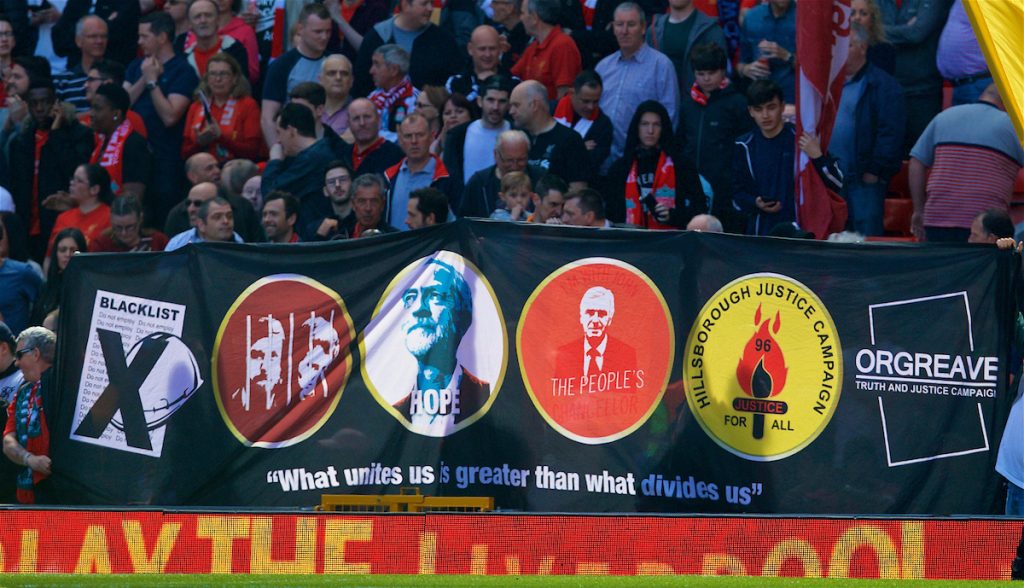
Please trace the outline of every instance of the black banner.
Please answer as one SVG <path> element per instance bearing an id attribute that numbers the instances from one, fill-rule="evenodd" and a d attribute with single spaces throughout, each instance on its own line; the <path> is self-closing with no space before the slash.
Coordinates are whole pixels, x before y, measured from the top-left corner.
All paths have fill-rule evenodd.
<path id="1" fill-rule="evenodd" d="M 55 490 L 68 503 L 282 506 L 316 504 L 323 493 L 397 493 L 400 487 L 419 486 L 424 494 L 494 496 L 500 508 L 535 511 L 981 514 L 999 512 L 1000 482 L 993 465 L 1010 403 L 1008 385 L 1018 257 L 981 246 L 852 245 L 694 233 L 580 229 L 464 220 L 428 230 L 313 246 L 198 245 L 167 254 L 77 255 L 67 270 L 54 393 L 49 405 Z"/>

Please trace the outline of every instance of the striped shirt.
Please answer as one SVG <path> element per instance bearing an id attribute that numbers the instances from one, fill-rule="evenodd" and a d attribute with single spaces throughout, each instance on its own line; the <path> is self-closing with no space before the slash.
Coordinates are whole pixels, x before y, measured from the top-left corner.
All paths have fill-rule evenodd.
<path id="1" fill-rule="evenodd" d="M 926 189 L 927 198 L 924 211 L 924 226 L 952 228 L 969 228 L 976 215 L 990 208 L 1007 209 L 1017 174 L 1024 163 L 1024 150 L 1018 141 L 1011 121 L 1007 113 L 988 103 L 980 102 L 947 109 L 933 119 L 911 151 L 910 155 L 932 169 Z"/>

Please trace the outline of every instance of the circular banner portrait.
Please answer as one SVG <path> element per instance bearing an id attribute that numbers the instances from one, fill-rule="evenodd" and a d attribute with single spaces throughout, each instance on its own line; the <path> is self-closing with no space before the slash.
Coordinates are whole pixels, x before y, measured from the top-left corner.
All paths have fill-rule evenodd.
<path id="1" fill-rule="evenodd" d="M 300 442 L 319 430 L 335 410 L 352 368 L 350 345 L 354 335 L 353 323 L 339 295 L 315 280 L 301 275 L 279 274 L 260 279 L 248 287 L 236 300 L 221 323 L 215 343 L 213 361 L 215 398 L 225 423 L 243 444 L 268 448 L 284 447 Z"/>
<path id="2" fill-rule="evenodd" d="M 467 427 L 487 413 L 498 393 L 504 374 L 507 357 L 507 340 L 504 321 L 492 288 L 478 269 L 458 254 L 442 251 L 411 263 L 388 285 L 361 340 L 362 372 L 368 388 L 382 406 L 410 431 L 431 437 L 443 437 Z"/>
<path id="3" fill-rule="evenodd" d="M 525 307 L 518 326 L 517 347 L 523 380 L 537 409 L 552 427 L 570 439 L 587 444 L 601 444 L 624 437 L 639 428 L 654 411 L 661 400 L 669 379 L 674 347 L 674 334 L 670 315 L 663 296 L 651 280 L 635 267 L 615 259 L 589 258 L 566 265 L 552 273 L 534 290 Z"/>
<path id="4" fill-rule="evenodd" d="M 793 455 L 811 443 L 827 426 L 839 401 L 842 384 L 842 352 L 835 324 L 822 302 L 809 288 L 787 276 L 765 273 L 744 276 L 722 287 L 703 307 L 690 332 L 685 349 L 684 374 L 688 404 L 700 425 L 720 446 L 738 456 L 755 461 L 773 461 Z"/>

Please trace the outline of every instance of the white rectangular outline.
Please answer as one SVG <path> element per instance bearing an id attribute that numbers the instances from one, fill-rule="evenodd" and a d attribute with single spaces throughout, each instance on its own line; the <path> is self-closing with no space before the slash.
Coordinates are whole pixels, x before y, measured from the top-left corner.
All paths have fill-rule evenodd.
<path id="1" fill-rule="evenodd" d="M 878 400 L 885 444 L 887 463 L 889 467 L 895 467 L 917 463 L 921 463 L 940 459 L 987 452 L 990 450 L 989 442 L 985 428 L 984 423 L 983 409 L 980 402 L 977 403 L 980 427 L 983 434 L 984 442 L 984 447 L 955 452 L 947 453 L 938 455 L 893 462 L 891 456 L 883 401 L 881 396 L 878 396 Z"/>
<path id="2" fill-rule="evenodd" d="M 970 351 L 974 351 L 972 319 L 969 304 L 968 293 L 964 291 L 952 293 L 884 303 L 874 304 L 868 306 L 869 316 L 869 323 L 871 338 L 871 345 L 875 346 L 875 334 L 873 322 L 873 309 L 878 308 L 903 305 L 959 296 L 963 298 L 967 317 L 967 322 Z"/>
<path id="3" fill-rule="evenodd" d="M 896 462 L 892 461 L 882 397 L 878 396 L 879 406 L 888 467 L 894 467 L 977 453 L 983 453 L 990 450 L 981 403 L 977 403 L 980 427 L 984 438 L 984 447 L 918 458 Z M 967 327 L 970 351 L 974 351 L 972 316 L 970 311 L 968 294 L 965 290 L 951 293 L 869 305 L 869 322 L 871 345 L 875 347 L 875 332 L 873 320 L 873 309 L 880 308 L 905 305 L 915 303 L 948 298 L 962 297 L 964 302 L 967 321 Z M 866 377 L 863 379 L 876 379 Z M 855 378 L 860 379 L 861 375 Z"/>

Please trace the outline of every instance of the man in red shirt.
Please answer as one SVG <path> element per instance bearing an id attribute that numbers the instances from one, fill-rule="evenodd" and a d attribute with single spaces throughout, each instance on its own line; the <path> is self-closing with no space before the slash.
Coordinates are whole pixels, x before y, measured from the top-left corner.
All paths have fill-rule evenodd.
<path id="1" fill-rule="evenodd" d="M 547 88 L 549 101 L 560 98 L 570 90 L 576 77 L 581 71 L 581 56 L 572 38 L 565 34 L 557 23 L 560 12 L 559 0 L 522 0 L 522 22 L 527 32 L 535 40 L 527 47 L 522 56 L 512 69 L 510 73 L 523 80 L 537 80 Z"/>
<path id="2" fill-rule="evenodd" d="M 196 39 L 196 43 L 184 50 L 184 55 L 200 79 L 205 75 L 207 63 L 214 54 L 222 52 L 232 56 L 238 63 L 242 72 L 248 72 L 248 61 L 246 51 L 243 45 L 232 37 L 218 34 L 217 28 L 219 11 L 217 4 L 211 0 L 198 0 L 191 3 L 188 9 L 188 19 Z"/>

